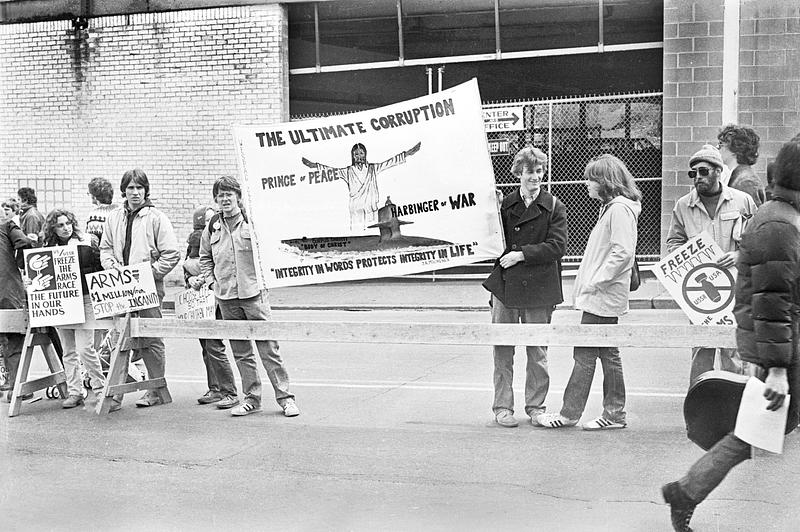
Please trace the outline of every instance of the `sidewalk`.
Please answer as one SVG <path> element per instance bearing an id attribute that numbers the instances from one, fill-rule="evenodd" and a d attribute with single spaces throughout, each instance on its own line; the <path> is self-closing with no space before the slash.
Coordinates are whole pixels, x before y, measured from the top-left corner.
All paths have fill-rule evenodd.
<path id="1" fill-rule="evenodd" d="M 405 309 L 476 311 L 488 311 L 489 294 L 481 285 L 481 280 L 429 280 L 396 278 L 367 280 L 270 289 L 269 296 L 271 307 L 276 310 L 382 310 Z M 630 308 L 635 309 L 675 309 L 679 308 L 660 283 L 648 273 L 643 272 L 642 286 L 631 294 Z M 175 293 L 183 290 L 183 286 L 166 286 L 164 309 L 174 310 Z M 564 275 L 563 287 L 566 303 L 561 306 L 570 308 L 574 276 Z"/>

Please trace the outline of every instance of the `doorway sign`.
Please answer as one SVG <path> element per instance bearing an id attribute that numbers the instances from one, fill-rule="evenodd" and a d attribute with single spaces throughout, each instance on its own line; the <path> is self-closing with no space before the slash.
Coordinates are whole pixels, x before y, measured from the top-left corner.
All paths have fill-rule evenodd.
<path id="1" fill-rule="evenodd" d="M 523 106 L 514 106 L 512 107 L 503 107 L 483 109 L 484 124 L 486 132 L 520 131 L 525 129 L 524 121 Z"/>

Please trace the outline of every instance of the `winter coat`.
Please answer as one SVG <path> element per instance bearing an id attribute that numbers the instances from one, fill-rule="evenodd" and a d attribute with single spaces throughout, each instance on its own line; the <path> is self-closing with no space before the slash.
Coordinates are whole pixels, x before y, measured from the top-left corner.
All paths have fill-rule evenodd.
<path id="1" fill-rule="evenodd" d="M 749 165 L 738 165 L 732 172 L 727 185 L 731 188 L 744 192 L 750 195 L 757 207 L 761 206 L 766 200 L 765 188 L 761 181 Z"/>
<path id="2" fill-rule="evenodd" d="M 492 273 L 483 285 L 505 305 L 510 308 L 552 307 L 563 301 L 560 260 L 566 250 L 568 235 L 566 209 L 561 201 L 543 189 L 527 208 L 518 189 L 504 199 L 500 211 L 506 244 L 504 255 L 513 251 L 522 251 L 525 260 L 503 270 L 497 259 Z"/>
<path id="3" fill-rule="evenodd" d="M 734 312 L 737 323 L 737 346 L 742 359 L 766 368 L 787 368 L 791 399 L 786 431 L 792 431 L 800 421 L 800 334 L 800 192 L 775 186 L 773 200 L 764 204 L 750 222 L 741 242 L 737 264 L 736 297 Z"/>
<path id="4" fill-rule="evenodd" d="M 20 271 L 24 265 L 22 258 L 22 250 L 31 247 L 30 241 L 18 226 L 12 220 L 0 223 L 0 309 L 23 309 L 26 305 L 26 293 Z"/>
<path id="5" fill-rule="evenodd" d="M 123 253 L 129 213 L 127 206 L 111 211 L 108 215 L 100 246 L 100 257 L 103 268 L 107 270 L 119 265 L 129 265 L 145 262 L 150 263 L 155 281 L 157 291 L 162 298 L 164 293 L 163 278 L 176 266 L 180 259 L 177 242 L 172 225 L 166 216 L 150 204 L 135 212 L 131 233 L 131 245 L 128 263 L 123 262 Z"/>
<path id="6" fill-rule="evenodd" d="M 627 312 L 630 288 L 631 271 L 633 266 L 637 241 L 637 220 L 642 208 L 640 202 L 631 200 L 623 196 L 617 196 L 602 207 L 598 221 L 591 232 L 576 277 L 573 294 L 576 308 L 603 317 L 618 317 Z"/>

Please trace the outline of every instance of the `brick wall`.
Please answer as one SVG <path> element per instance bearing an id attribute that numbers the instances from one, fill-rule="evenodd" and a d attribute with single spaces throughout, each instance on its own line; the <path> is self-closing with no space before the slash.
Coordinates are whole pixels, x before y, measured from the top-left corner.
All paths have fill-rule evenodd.
<path id="1" fill-rule="evenodd" d="M 723 0 L 664 0 L 664 72 L 662 230 L 662 250 L 675 200 L 689 191 L 692 185 L 685 176 L 689 157 L 704 143 L 715 141 L 722 119 Z M 800 107 L 800 6 L 794 0 L 742 0 L 740 7 L 738 122 L 753 127 L 761 137 L 760 158 L 755 168 L 764 181 L 766 162 L 773 160 L 781 144 L 800 131 L 798 112 Z"/>
<path id="2" fill-rule="evenodd" d="M 74 28 L 71 21 L 0 25 L 0 197 L 14 196 L 19 183 L 37 182 L 42 188 L 39 195 L 50 199 L 40 210 L 51 208 L 61 200 L 83 220 L 91 205 L 85 189 L 91 177 L 107 177 L 117 189 L 124 170 L 139 167 L 149 175 L 153 202 L 165 210 L 175 226 L 179 242 L 184 242 L 191 230 L 191 213 L 197 205 L 211 203 L 211 184 L 220 174 L 238 174 L 229 127 L 238 123 L 270 123 L 288 119 L 287 19 L 283 6 L 268 5 L 128 15 L 90 19 L 87 29 Z M 46 186 L 67 188 L 60 196 Z"/>

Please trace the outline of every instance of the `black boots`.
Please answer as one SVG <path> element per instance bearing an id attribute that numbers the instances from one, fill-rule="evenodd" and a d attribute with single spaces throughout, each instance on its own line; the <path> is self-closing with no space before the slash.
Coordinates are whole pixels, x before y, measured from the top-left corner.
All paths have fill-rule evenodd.
<path id="1" fill-rule="evenodd" d="M 693 532 L 689 524 L 696 505 L 683 491 L 677 482 L 672 482 L 662 486 L 662 493 L 664 500 L 671 506 L 671 518 L 673 529 L 677 532 Z"/>

